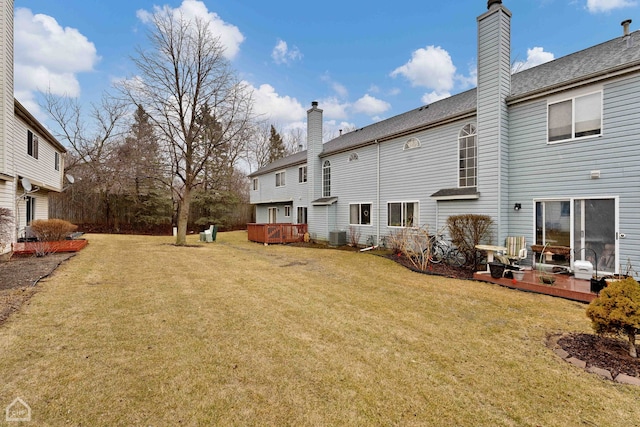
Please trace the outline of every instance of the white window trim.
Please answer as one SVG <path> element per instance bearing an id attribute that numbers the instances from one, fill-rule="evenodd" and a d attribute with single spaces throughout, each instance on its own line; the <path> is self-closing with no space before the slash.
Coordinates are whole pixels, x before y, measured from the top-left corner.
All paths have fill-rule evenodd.
<path id="1" fill-rule="evenodd" d="M 322 197 L 331 197 L 332 178 L 331 175 L 331 163 L 329 160 L 325 160 L 322 164 L 322 172 L 321 176 L 322 186 Z M 325 170 L 328 170 L 329 176 L 328 185 L 329 183 L 329 190 L 327 193 L 326 189 Z"/>
<path id="2" fill-rule="evenodd" d="M 478 186 L 478 165 L 479 161 L 478 150 L 478 138 L 477 125 L 474 123 L 467 123 L 458 131 L 457 146 L 457 182 L 457 188 L 474 188 Z M 476 153 L 475 160 L 476 160 L 475 165 L 475 185 L 467 186 L 460 186 L 460 159 L 461 161 L 460 152 L 460 134 L 464 128 L 469 125 L 473 126 L 475 131 L 475 149 Z M 466 137 L 471 136 L 470 134 Z"/>
<path id="3" fill-rule="evenodd" d="M 371 227 L 373 226 L 373 208 L 374 204 L 371 202 L 363 201 L 365 202 L 357 202 L 349 203 L 349 224 L 350 226 Z M 357 224 L 351 223 L 351 206 L 354 205 L 358 205 L 359 207 L 359 213 L 361 216 L 361 206 L 363 205 L 366 204 L 370 205 L 369 222 L 369 224 Z"/>
<path id="4" fill-rule="evenodd" d="M 301 184 L 306 184 L 308 181 L 308 170 L 307 165 L 303 165 L 303 166 L 298 167 L 298 183 Z M 301 176 L 301 172 L 300 172 L 304 167 L 304 180 L 302 181 L 300 180 Z"/>
<path id="5" fill-rule="evenodd" d="M 290 218 L 291 216 L 292 206 L 290 205 L 285 205 L 284 208 L 284 217 L 286 217 Z"/>
<path id="6" fill-rule="evenodd" d="M 296 218 L 297 224 L 308 224 L 308 208 L 305 204 L 305 206 L 297 206 L 296 209 Z M 306 222 L 302 223 L 298 222 L 300 220 L 299 215 L 300 217 L 299 213 L 301 209 L 306 209 Z"/>
<path id="7" fill-rule="evenodd" d="M 392 229 L 415 228 L 419 228 L 420 210 L 420 204 L 419 200 L 404 200 L 400 201 L 387 201 L 387 209 L 386 213 L 387 217 L 387 227 Z M 408 203 L 412 203 L 417 204 L 417 215 L 414 219 L 414 224 L 410 227 L 399 225 L 401 226 L 395 226 L 389 225 L 389 205 L 392 204 L 398 204 L 398 202 L 401 206 Z M 400 218 L 403 220 L 400 222 L 405 222 L 405 218 Z M 404 214 L 404 208 L 400 211 Z"/>
<path id="8" fill-rule="evenodd" d="M 404 143 L 403 147 L 403 151 L 421 148 L 421 142 L 419 138 L 415 137 L 411 137 Z"/>
<path id="9" fill-rule="evenodd" d="M 604 96 L 602 86 L 595 90 L 592 86 L 587 89 L 577 90 L 561 96 L 557 95 L 548 99 L 546 109 L 546 141 L 547 145 L 577 141 L 582 141 L 587 139 L 603 137 L 604 132 Z M 590 135 L 579 137 L 575 137 L 575 102 L 576 98 L 580 98 L 586 96 L 591 95 L 599 92 L 601 96 L 600 99 L 601 100 L 600 107 L 601 108 L 600 117 L 601 121 L 600 126 L 600 133 L 596 135 Z M 572 101 L 572 125 L 571 138 L 553 141 L 549 141 L 549 106 L 556 104 L 561 103 L 567 101 Z"/>
<path id="10" fill-rule="evenodd" d="M 259 189 L 259 182 L 258 178 L 252 178 L 252 191 L 258 191 Z"/>
<path id="11" fill-rule="evenodd" d="M 275 172 L 275 187 L 278 188 L 285 187 L 286 185 L 286 170 L 283 170 Z M 285 178 L 284 179 L 284 181 L 281 177 L 280 181 L 280 185 L 278 185 L 278 175 L 280 175 Z"/>

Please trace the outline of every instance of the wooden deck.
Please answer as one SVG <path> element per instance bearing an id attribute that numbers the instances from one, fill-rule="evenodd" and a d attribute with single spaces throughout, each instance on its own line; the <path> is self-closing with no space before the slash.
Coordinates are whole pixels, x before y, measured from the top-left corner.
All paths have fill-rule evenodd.
<path id="1" fill-rule="evenodd" d="M 504 278 L 495 279 L 491 277 L 490 273 L 483 271 L 474 273 L 474 279 L 497 284 L 511 288 L 526 291 L 549 295 L 587 303 L 594 299 L 598 296 L 590 291 L 590 281 L 586 280 L 576 279 L 574 276 L 562 274 L 555 274 L 556 282 L 552 285 L 548 285 L 540 283 L 538 277 L 538 271 L 534 270 L 525 270 L 525 274 L 522 281 L 518 281 L 514 279 Z"/>
<path id="2" fill-rule="evenodd" d="M 84 239 L 78 239 L 74 240 L 68 240 L 48 242 L 35 242 L 13 243 L 13 255 L 26 255 L 33 254 L 37 252 L 46 253 L 75 252 L 79 251 L 85 247 L 88 243 L 88 240 Z"/>
<path id="3" fill-rule="evenodd" d="M 290 243 L 303 241 L 304 236 L 308 229 L 307 224 L 291 224 L 287 223 L 271 224 L 260 224 L 250 223 L 252 224 L 247 224 L 248 240 L 259 243 L 274 244 Z"/>

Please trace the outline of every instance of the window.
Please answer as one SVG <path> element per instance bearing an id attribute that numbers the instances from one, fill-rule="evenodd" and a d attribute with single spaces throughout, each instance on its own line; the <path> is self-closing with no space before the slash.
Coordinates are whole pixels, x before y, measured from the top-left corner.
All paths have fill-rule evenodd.
<path id="1" fill-rule="evenodd" d="M 350 210 L 350 225 L 371 225 L 371 203 L 367 204 L 349 204 Z"/>
<path id="2" fill-rule="evenodd" d="M 459 134 L 459 188 L 470 187 L 475 187 L 477 184 L 477 146 L 476 127 L 472 124 L 468 124 L 463 127 Z"/>
<path id="3" fill-rule="evenodd" d="M 566 210 L 570 208 L 570 201 L 557 200 L 559 201 L 542 201 L 536 202 L 536 244 L 540 245 L 549 244 L 559 246 L 570 246 L 570 234 L 571 220 L 570 215 L 566 215 Z"/>
<path id="4" fill-rule="evenodd" d="M 34 157 L 36 160 L 38 157 L 38 137 L 35 135 L 29 129 L 27 132 L 27 154 L 30 156 Z"/>
<path id="5" fill-rule="evenodd" d="M 26 209 L 26 224 L 31 226 L 31 222 L 35 219 L 35 213 L 36 201 L 35 197 L 27 196 L 25 197 Z"/>
<path id="6" fill-rule="evenodd" d="M 600 135 L 602 131 L 602 92 L 594 93 L 551 104 L 548 105 L 548 142 L 552 142 L 585 137 L 596 135 Z"/>
<path id="7" fill-rule="evenodd" d="M 59 171 L 60 169 L 60 154 L 57 152 L 55 152 L 54 155 L 54 167 L 56 171 Z"/>
<path id="8" fill-rule="evenodd" d="M 330 197 L 331 195 L 331 167 L 330 163 L 327 159 L 323 164 L 323 181 L 322 179 L 323 187 L 323 197 Z"/>
<path id="9" fill-rule="evenodd" d="M 252 187 L 253 191 L 257 191 L 258 189 L 258 178 L 253 178 L 252 181 Z"/>
<path id="10" fill-rule="evenodd" d="M 298 207 L 297 210 L 297 223 L 300 224 L 307 224 L 307 207 Z"/>
<path id="11" fill-rule="evenodd" d="M 416 202 L 397 202 L 393 203 L 388 203 L 388 226 L 393 227 L 413 227 L 417 226 L 417 219 L 419 214 L 418 203 Z"/>
<path id="12" fill-rule="evenodd" d="M 419 139 L 415 137 L 412 137 L 406 141 L 403 147 L 403 150 L 408 150 L 412 149 L 419 148 L 421 147 L 421 143 Z"/>
<path id="13" fill-rule="evenodd" d="M 287 217 L 291 217 L 291 206 L 287 205 L 285 206 L 284 207 L 284 216 Z"/>
<path id="14" fill-rule="evenodd" d="M 285 171 L 280 171 L 282 172 L 277 172 L 275 175 L 276 181 L 275 185 L 276 187 L 280 187 L 285 186 Z"/>
<path id="15" fill-rule="evenodd" d="M 299 183 L 306 183 L 307 181 L 307 166 L 302 166 L 298 168 L 298 177 Z"/>

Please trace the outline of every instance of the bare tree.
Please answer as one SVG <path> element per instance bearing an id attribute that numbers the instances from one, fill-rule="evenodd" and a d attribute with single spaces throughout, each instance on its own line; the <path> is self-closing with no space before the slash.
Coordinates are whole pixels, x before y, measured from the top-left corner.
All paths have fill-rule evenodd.
<path id="1" fill-rule="evenodd" d="M 47 92 L 42 105 L 56 125 L 52 132 L 56 138 L 70 148 L 65 158 L 65 171 L 79 178 L 74 185 L 75 192 L 85 196 L 99 196 L 95 211 L 102 213 L 99 222 L 114 223 L 117 230 L 118 217 L 113 214 L 113 210 L 111 194 L 119 192 L 125 176 L 119 172 L 115 158 L 118 147 L 123 139 L 129 112 L 127 104 L 105 94 L 99 104 L 92 104 L 89 112 L 85 116 L 76 99 L 56 96 Z"/>
<path id="2" fill-rule="evenodd" d="M 207 23 L 199 18 L 188 20 L 181 15 L 175 15 L 163 9 L 156 12 L 151 19 L 152 27 L 148 35 L 151 46 L 149 50 L 137 49 L 137 56 L 132 59 L 138 70 L 138 78 L 122 84 L 123 92 L 136 104 L 142 106 L 161 133 L 170 157 L 174 179 L 174 191 L 178 204 L 176 245 L 186 245 L 186 236 L 192 193 L 202 182 L 202 174 L 207 163 L 218 148 L 226 144 L 243 144 L 251 127 L 252 95 L 246 86 L 238 80 L 224 56 L 224 49 L 218 37 L 213 36 Z M 214 133 L 205 132 L 210 123 L 202 118 L 211 115 L 220 128 Z"/>
<path id="3" fill-rule="evenodd" d="M 295 153 L 301 151 L 305 149 L 306 137 L 306 131 L 301 128 L 296 127 L 288 130 L 284 136 L 285 141 L 287 149 L 289 153 Z"/>

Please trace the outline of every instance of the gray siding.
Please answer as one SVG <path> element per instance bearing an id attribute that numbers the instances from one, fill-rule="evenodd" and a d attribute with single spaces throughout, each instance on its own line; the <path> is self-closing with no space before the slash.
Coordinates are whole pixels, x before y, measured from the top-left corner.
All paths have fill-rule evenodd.
<path id="1" fill-rule="evenodd" d="M 535 101 L 512 107 L 510 111 L 511 137 L 510 145 L 509 206 L 517 202 L 522 204 L 522 210 L 518 212 L 510 211 L 510 233 L 514 235 L 525 235 L 529 244 L 533 243 L 535 218 L 534 200 L 544 198 L 578 198 L 619 197 L 619 231 L 627 236 L 619 241 L 619 261 L 624 264 L 629 256 L 635 266 L 640 266 L 640 178 L 640 120 L 640 104 L 630 100 L 640 98 L 640 74 L 603 85 L 603 132 L 601 136 L 547 145 L 546 138 L 547 114 L 547 99 Z M 600 170 L 601 179 L 591 179 L 589 173 L 594 170 Z"/>
<path id="2" fill-rule="evenodd" d="M 490 215 L 496 223 L 496 243 L 500 242 L 507 234 L 508 222 L 503 218 L 506 206 L 508 179 L 508 145 L 509 133 L 508 112 L 505 100 L 510 93 L 510 13 L 502 7 L 498 7 L 478 18 L 478 89 L 477 93 L 478 141 L 478 190 L 481 195 L 473 213 Z"/>

